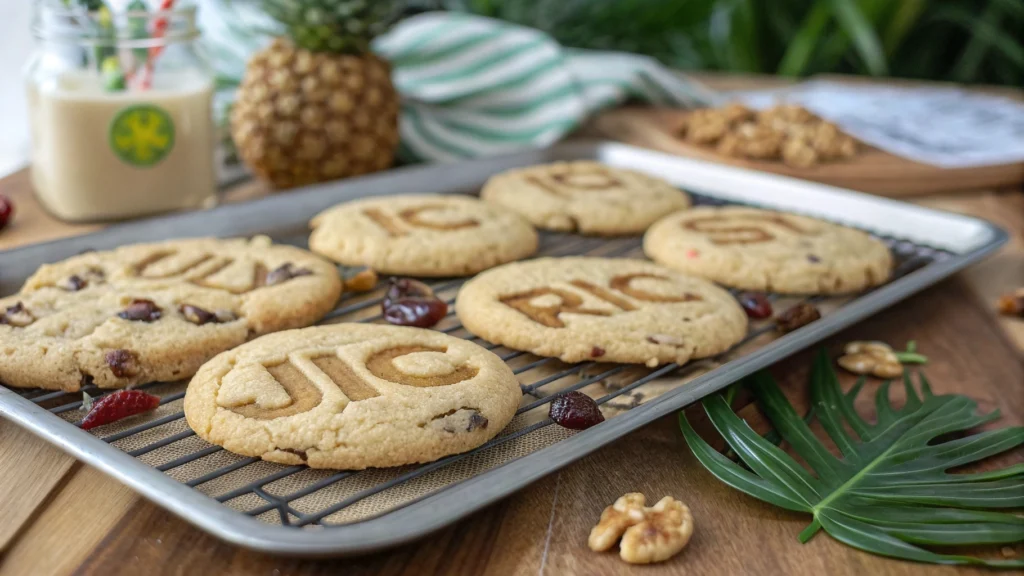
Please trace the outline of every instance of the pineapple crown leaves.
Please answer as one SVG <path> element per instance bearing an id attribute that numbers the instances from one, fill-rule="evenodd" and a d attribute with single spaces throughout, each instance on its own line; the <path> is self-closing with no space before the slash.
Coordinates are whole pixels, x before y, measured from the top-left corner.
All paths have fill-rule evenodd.
<path id="1" fill-rule="evenodd" d="M 758 435 L 734 412 L 723 395 L 710 396 L 701 402 L 712 423 L 745 466 L 739 464 L 713 449 L 680 413 L 680 428 L 697 459 L 719 480 L 753 497 L 790 510 L 812 513 L 813 521 L 799 536 L 804 543 L 822 528 L 839 541 L 868 552 L 918 562 L 1010 568 L 1024 567 L 1024 559 L 988 560 L 977 557 L 933 552 L 918 545 L 951 546 L 1024 542 L 1024 516 L 991 510 L 1024 507 L 1024 463 L 986 472 L 949 474 L 947 470 L 987 458 L 1024 444 L 1024 426 L 984 431 L 953 440 L 943 440 L 945 435 L 965 431 L 998 418 L 998 411 L 979 415 L 976 402 L 962 395 L 934 395 L 926 378 L 919 374 L 919 393 L 906 372 L 903 379 L 907 401 L 902 409 L 893 408 L 888 398 L 890 382 L 882 384 L 875 395 L 876 422 L 872 425 L 858 415 L 853 404 L 864 384 L 863 378 L 845 395 L 824 350 L 814 360 L 810 384 L 812 417 L 802 419 L 767 372 L 758 373 L 746 382 L 774 428 L 774 440 Z M 807 422 L 816 418 L 843 455 L 838 458 L 815 436 Z M 813 469 L 814 475 L 775 444 L 782 438 Z"/>
<path id="2" fill-rule="evenodd" d="M 372 39 L 385 32 L 400 15 L 404 4 L 401 0 L 262 0 L 263 9 L 269 16 L 283 25 L 287 34 L 297 46 L 315 52 L 363 54 L 369 51 Z"/>

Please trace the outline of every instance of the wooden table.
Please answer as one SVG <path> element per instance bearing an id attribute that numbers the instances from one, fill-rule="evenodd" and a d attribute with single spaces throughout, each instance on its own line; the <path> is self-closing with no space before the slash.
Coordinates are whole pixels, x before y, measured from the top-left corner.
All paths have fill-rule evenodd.
<path id="1" fill-rule="evenodd" d="M 651 500 L 670 494 L 690 504 L 697 528 L 688 549 L 667 563 L 642 569 L 648 574 L 734 574 L 743 573 L 920 574 L 953 573 L 953 569 L 919 565 L 874 557 L 845 547 L 821 533 L 805 546 L 795 539 L 809 518 L 765 505 L 719 483 L 697 463 L 684 443 L 673 416 L 662 419 L 521 491 L 517 494 L 419 542 L 369 557 L 335 561 L 289 560 L 246 551 L 218 541 L 135 495 L 130 490 L 7 422 L 0 421 L 0 576 L 64 574 L 470 574 L 616 574 L 630 571 L 614 553 L 594 554 L 586 546 L 587 535 L 603 508 L 625 492 L 642 491 Z M 1011 245 L 989 260 L 831 339 L 829 346 L 853 339 L 883 339 L 898 344 L 916 338 L 921 351 L 933 358 L 927 370 L 937 392 L 968 393 L 986 410 L 999 407 L 1005 416 L 997 424 L 1024 424 L 1024 321 L 996 317 L 993 303 L 998 294 L 1024 284 L 1024 193 L 1021 189 L 921 197 L 915 203 L 987 218 L 1012 231 Z M 93 228 L 61 224 L 42 212 L 32 196 L 25 172 L 0 180 L 0 192 L 12 198 L 19 212 L 12 226 L 0 234 L 0 249 L 82 233 Z M 806 352 L 772 369 L 795 404 L 805 405 Z M 749 79 L 724 79 L 734 85 L 754 87 L 767 83 Z M 1001 457 L 999 464 L 1024 460 L 1020 450 Z M 1011 552 L 1024 555 L 1024 544 Z M 260 194 L 250 189 L 243 196 Z"/>

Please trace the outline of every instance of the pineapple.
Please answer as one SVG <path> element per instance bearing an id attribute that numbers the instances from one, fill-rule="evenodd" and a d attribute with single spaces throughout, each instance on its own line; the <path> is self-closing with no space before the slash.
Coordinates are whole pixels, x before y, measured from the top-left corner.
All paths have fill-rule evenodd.
<path id="1" fill-rule="evenodd" d="M 391 81 L 389 64 L 369 52 L 370 40 L 386 28 L 396 13 L 397 2 L 390 0 L 263 0 L 266 13 L 283 23 L 289 37 L 278 39 L 250 59 L 231 112 L 231 132 L 240 158 L 261 178 L 282 189 L 387 169 L 392 164 L 399 139 L 398 128 L 399 97 Z"/>

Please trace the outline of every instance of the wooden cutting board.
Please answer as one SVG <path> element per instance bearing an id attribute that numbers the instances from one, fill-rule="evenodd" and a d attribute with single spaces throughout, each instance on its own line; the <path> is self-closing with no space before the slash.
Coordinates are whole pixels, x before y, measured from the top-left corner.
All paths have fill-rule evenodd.
<path id="1" fill-rule="evenodd" d="M 678 134 L 688 112 L 684 110 L 625 107 L 608 111 L 595 118 L 590 127 L 604 137 L 669 153 L 794 177 L 857 190 L 895 197 L 913 196 L 948 191 L 967 191 L 1024 185 L 1024 162 L 1012 164 L 971 168 L 945 169 L 916 162 L 870 147 L 863 149 L 851 160 L 827 163 L 805 168 L 790 167 L 782 163 L 726 157 L 711 149 L 698 146 L 685 141 Z"/>

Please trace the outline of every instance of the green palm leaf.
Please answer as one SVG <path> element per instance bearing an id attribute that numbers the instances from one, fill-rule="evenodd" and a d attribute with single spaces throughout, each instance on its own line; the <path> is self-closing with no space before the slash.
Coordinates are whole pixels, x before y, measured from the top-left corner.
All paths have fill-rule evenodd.
<path id="1" fill-rule="evenodd" d="M 947 441 L 935 441 L 948 434 L 965 431 L 998 418 L 998 411 L 979 415 L 975 401 L 960 395 L 934 395 L 926 378 L 920 374 L 916 388 L 907 372 L 902 381 L 907 400 L 901 409 L 893 408 L 888 399 L 890 383 L 882 384 L 875 396 L 876 421 L 871 424 L 858 415 L 853 404 L 863 385 L 863 380 L 845 395 L 824 350 L 815 359 L 810 378 L 811 412 L 841 453 L 838 458 L 816 436 L 766 372 L 755 374 L 747 383 L 775 430 L 768 436 L 779 436 L 806 462 L 811 472 L 778 446 L 776 441 L 759 435 L 733 411 L 723 395 L 710 396 L 701 402 L 713 425 L 743 462 L 739 465 L 712 448 L 695 431 L 682 413 L 679 423 L 690 448 L 701 463 L 721 481 L 753 497 L 790 510 L 812 513 L 813 521 L 799 536 L 804 543 L 821 529 L 846 544 L 876 554 L 920 562 L 1012 568 L 1024 568 L 1024 559 L 988 560 L 971 556 L 938 553 L 919 547 L 1017 543 L 1024 540 L 1024 516 L 992 510 L 1024 508 L 1024 464 L 974 474 L 948 473 L 951 469 L 987 458 L 1024 444 L 1024 426 L 990 430 Z"/>

